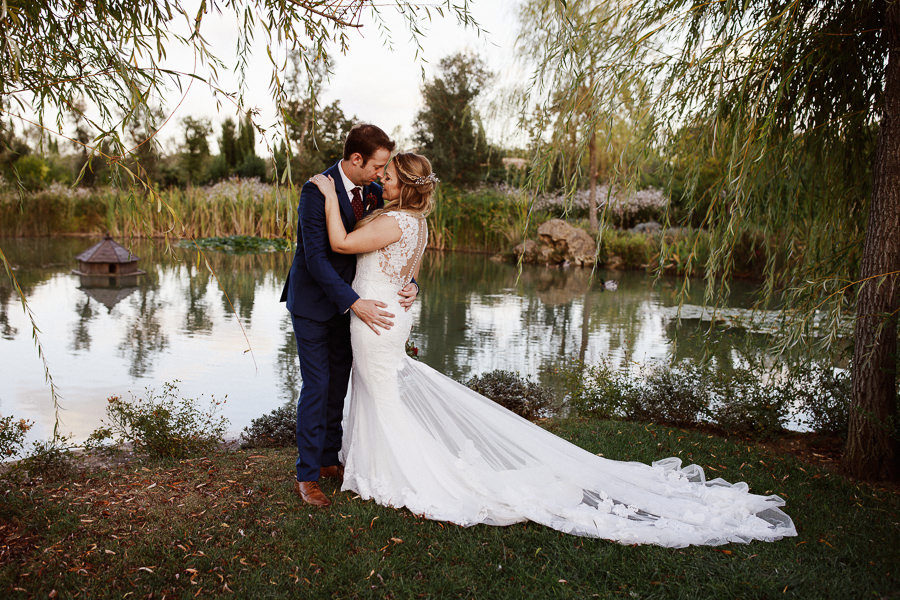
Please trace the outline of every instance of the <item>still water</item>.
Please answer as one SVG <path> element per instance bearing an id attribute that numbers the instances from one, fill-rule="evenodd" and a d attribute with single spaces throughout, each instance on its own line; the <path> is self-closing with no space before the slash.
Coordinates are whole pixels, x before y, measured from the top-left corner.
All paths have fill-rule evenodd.
<path id="1" fill-rule="evenodd" d="M 225 399 L 224 411 L 234 436 L 254 418 L 296 397 L 301 383 L 290 319 L 279 297 L 292 255 L 281 253 L 235 256 L 212 252 L 205 254 L 215 273 L 214 277 L 193 250 L 165 247 L 159 242 L 120 240 L 141 258 L 139 265 L 147 273 L 135 281 L 121 281 L 117 287 L 98 287 L 72 273 L 77 255 L 97 240 L 67 239 L 0 239 L 40 330 L 39 336 L 52 377 L 62 395 L 62 431 L 80 442 L 99 424 L 109 395 L 141 394 L 146 386 L 159 390 L 164 382 L 178 380 L 181 396 Z M 675 322 L 677 281 L 655 282 L 641 273 L 598 273 L 592 284 L 587 270 L 526 267 L 517 281 L 516 266 L 494 262 L 484 255 L 427 253 L 419 280 L 423 292 L 413 308 L 418 324 L 411 335 L 422 361 L 458 380 L 496 369 L 508 369 L 551 384 L 553 366 L 563 359 L 604 360 L 622 369 L 675 357 L 689 357 L 711 352 L 721 369 L 743 363 L 749 355 L 765 355 L 769 335 L 734 329 L 718 331 L 705 347 L 699 334 L 708 328 L 699 311 L 701 284 L 682 312 L 697 317 Z M 5 272 L 0 279 L 0 414 L 34 420 L 31 438 L 48 438 L 52 432 L 53 408 L 41 361 L 34 347 L 31 326 Z M 752 284 L 739 282 L 733 287 L 731 310 L 740 313 L 751 305 Z M 618 291 L 605 291 L 602 278 L 617 279 Z"/>

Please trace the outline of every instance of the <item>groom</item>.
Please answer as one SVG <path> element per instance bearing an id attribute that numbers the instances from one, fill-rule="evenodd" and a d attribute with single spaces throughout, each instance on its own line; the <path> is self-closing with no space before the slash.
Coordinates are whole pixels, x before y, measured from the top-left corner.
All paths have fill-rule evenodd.
<path id="1" fill-rule="evenodd" d="M 301 368 L 302 386 L 297 407 L 296 439 L 298 450 L 294 491 L 304 502 L 317 506 L 327 506 L 331 503 L 318 486 L 319 477 L 343 478 L 343 469 L 338 459 L 342 438 L 341 422 L 352 362 L 350 339 L 350 310 L 376 332 L 378 327 L 389 329 L 394 315 L 384 310 L 385 302 L 360 298 L 350 286 L 356 271 L 356 256 L 337 254 L 331 250 L 326 228 L 323 195 L 314 184 L 306 181 L 301 191 L 298 209 L 297 247 L 291 268 L 281 296 L 291 314 Z M 382 187 L 373 181 L 382 176 L 395 144 L 378 126 L 359 123 L 351 129 L 346 139 L 342 159 L 323 173 L 334 180 L 345 228 L 350 231 L 366 213 L 383 206 Z M 413 281 L 399 292 L 401 306 L 408 309 L 418 293 L 418 287 Z"/>

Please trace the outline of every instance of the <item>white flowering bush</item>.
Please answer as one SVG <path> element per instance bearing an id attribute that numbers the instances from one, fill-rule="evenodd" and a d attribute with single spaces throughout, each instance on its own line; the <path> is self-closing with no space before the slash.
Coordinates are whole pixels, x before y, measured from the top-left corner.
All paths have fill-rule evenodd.
<path id="1" fill-rule="evenodd" d="M 655 220 L 660 222 L 670 201 L 661 190 L 654 188 L 633 191 L 614 188 L 610 189 L 608 185 L 599 185 L 596 194 L 599 212 L 606 210 L 609 222 L 618 227 L 629 228 L 639 223 Z M 534 209 L 560 216 L 565 212 L 571 218 L 587 218 L 590 193 L 589 189 L 582 189 L 569 196 L 561 191 L 551 194 L 541 194 L 536 200 Z M 506 194 L 514 194 L 519 192 L 509 189 L 503 189 Z"/>
<path id="2" fill-rule="evenodd" d="M 202 187 L 202 195 L 210 202 L 225 200 L 236 202 L 246 201 L 255 202 L 261 202 L 275 194 L 275 185 L 263 183 L 255 178 L 245 178 L 233 177 L 210 186 Z"/>

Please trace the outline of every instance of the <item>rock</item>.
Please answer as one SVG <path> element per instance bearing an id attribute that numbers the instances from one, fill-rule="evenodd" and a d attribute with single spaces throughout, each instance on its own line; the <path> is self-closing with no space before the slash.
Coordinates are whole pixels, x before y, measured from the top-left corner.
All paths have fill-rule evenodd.
<path id="1" fill-rule="evenodd" d="M 582 229 L 575 227 L 560 219 L 552 219 L 538 226 L 538 235 L 541 241 L 540 261 L 544 262 L 545 256 L 547 264 L 557 264 L 567 260 L 579 266 L 590 266 L 594 264 L 596 255 L 596 244 L 592 236 Z"/>
<path id="2" fill-rule="evenodd" d="M 610 270 L 622 270 L 624 267 L 624 260 L 620 256 L 616 255 L 611 255 L 607 260 L 604 266 Z"/>
<path id="3" fill-rule="evenodd" d="M 523 262 L 528 263 L 533 263 L 537 262 L 539 251 L 539 245 L 534 240 L 526 240 L 526 241 L 516 246 L 513 250 L 516 258 L 523 255 Z"/>
<path id="4" fill-rule="evenodd" d="M 628 231 L 635 233 L 651 234 L 659 232 L 662 228 L 661 224 L 655 221 L 651 221 L 637 224 Z"/>

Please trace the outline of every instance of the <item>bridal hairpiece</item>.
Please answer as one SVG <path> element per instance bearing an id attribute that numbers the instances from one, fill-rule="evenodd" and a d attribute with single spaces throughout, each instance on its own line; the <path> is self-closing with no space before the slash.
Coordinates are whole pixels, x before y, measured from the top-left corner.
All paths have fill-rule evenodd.
<path id="1" fill-rule="evenodd" d="M 417 177 L 412 181 L 416 185 L 422 185 L 428 183 L 436 183 L 440 182 L 439 178 L 433 172 L 428 175 L 424 177 Z"/>

